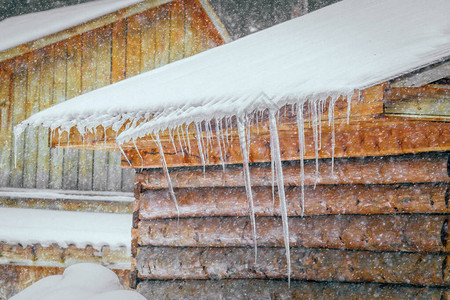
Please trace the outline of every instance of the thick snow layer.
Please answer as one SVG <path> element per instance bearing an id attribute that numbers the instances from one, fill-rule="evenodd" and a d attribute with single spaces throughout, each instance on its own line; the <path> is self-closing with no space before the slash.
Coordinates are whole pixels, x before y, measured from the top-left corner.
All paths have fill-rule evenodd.
<path id="1" fill-rule="evenodd" d="M 104 267 L 94 264 L 84 263 L 74 265 L 67 268 L 62 275 L 49 276 L 37 282 L 20 293 L 9 299 L 12 300 L 107 300 L 146 300 L 143 296 L 135 292 L 123 290 L 123 289 L 115 273 Z"/>
<path id="2" fill-rule="evenodd" d="M 37 189 L 15 188 L 0 188 L 0 197 L 23 199 L 52 199 L 57 200 L 61 199 L 68 200 L 82 200 L 97 201 L 120 202 L 134 202 L 134 196 L 132 193 L 120 192 L 98 191 L 88 191 L 66 190 Z"/>
<path id="3" fill-rule="evenodd" d="M 80 248 L 90 245 L 98 249 L 105 245 L 109 245 L 111 248 L 126 247 L 130 252 L 131 242 L 131 236 L 132 216 L 128 214 L 119 214 L 61 211 L 56 211 L 33 209 L 0 208 L 0 240 L 9 243 L 19 243 L 23 245 L 27 245 L 35 243 L 39 243 L 45 246 L 55 243 L 63 247 L 73 244 Z"/>
<path id="4" fill-rule="evenodd" d="M 150 121 L 137 128 L 126 131 L 119 137 L 119 142 L 165 128 L 175 127 L 181 124 L 233 115 L 240 115 L 270 107 L 278 107 L 287 103 L 301 103 L 307 100 L 312 101 L 338 95 L 347 95 L 353 92 L 399 76 L 435 62 L 450 57 L 450 0 L 345 0 L 328 7 L 183 60 L 77 97 L 32 116 L 16 128 L 19 134 L 25 125 L 68 128 L 76 125 L 81 131 L 101 125 L 119 127 L 125 119 L 135 119 L 154 116 Z"/>
<path id="5" fill-rule="evenodd" d="M 82 4 L 49 10 L 41 12 L 8 18 L 0 22 L 0 52 L 14 47 L 61 31 L 78 25 L 142 1 L 144 0 L 99 0 Z"/>

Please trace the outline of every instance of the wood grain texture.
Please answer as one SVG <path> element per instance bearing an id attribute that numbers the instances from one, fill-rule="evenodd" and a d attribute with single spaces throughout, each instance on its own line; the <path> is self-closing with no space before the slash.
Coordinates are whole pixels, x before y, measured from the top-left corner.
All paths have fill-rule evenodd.
<path id="1" fill-rule="evenodd" d="M 336 159 L 332 173 L 332 165 L 329 159 L 319 160 L 319 175 L 316 179 L 315 170 L 316 166 L 313 160 L 305 160 L 305 185 L 340 184 L 385 184 L 406 183 L 449 182 L 448 168 L 449 154 L 437 152 L 411 155 Z M 243 187 L 242 166 L 238 165 L 230 165 L 223 171 L 221 166 L 209 166 L 203 174 L 203 167 L 179 168 L 174 168 L 169 171 L 174 188 L 226 187 Z M 145 189 L 167 189 L 167 182 L 162 171 L 158 169 L 148 169 L 137 175 L 137 181 L 141 182 Z M 272 186 L 272 180 L 270 163 L 251 164 L 250 171 L 252 186 Z M 286 186 L 301 186 L 300 169 L 300 164 L 297 160 L 283 163 L 283 170 L 284 182 Z"/>
<path id="2" fill-rule="evenodd" d="M 442 230 L 448 223 L 449 216 L 443 215 L 378 215 L 374 216 L 348 215 L 335 215 L 331 216 L 319 216 L 303 218 L 289 218 L 290 247 L 339 249 L 380 251 L 433 252 L 450 252 L 450 248 L 447 244 L 448 236 L 448 229 Z M 222 217 L 220 218 L 200 218 L 162 219 L 146 221 L 141 221 L 139 225 L 138 243 L 143 246 L 192 247 L 252 247 L 253 239 L 249 217 Z M 281 217 L 260 217 L 256 219 L 257 235 L 257 244 L 261 247 L 284 247 Z"/>
<path id="3" fill-rule="evenodd" d="M 290 282 L 290 288 L 285 280 L 246 280 L 169 280 L 165 281 L 155 280 L 146 280 L 139 283 L 137 290 L 141 294 L 148 299 L 236 299 L 310 299 L 314 300 L 331 299 L 347 299 L 351 300 L 368 299 L 377 299 L 381 300 L 390 299 L 397 299 L 401 300 L 416 299 L 424 300 L 435 299 L 447 299 L 448 293 L 445 288 L 429 288 L 409 286 L 377 284 L 372 283 L 356 284 L 349 283 L 327 282 L 298 281 L 294 280 Z"/>
<path id="4" fill-rule="evenodd" d="M 14 73 L 14 59 L 0 64 L 0 171 L 0 185 L 5 186 L 9 185 L 11 170 L 12 137 L 12 119 L 13 111 Z"/>
<path id="5" fill-rule="evenodd" d="M 389 185 L 319 185 L 315 188 L 308 185 L 305 190 L 305 216 L 322 215 L 357 214 L 369 215 L 374 214 L 421 213 L 450 213 L 446 197 L 450 188 L 450 184 L 393 184 Z M 179 210 L 179 217 L 231 216 L 236 217 L 248 216 L 248 201 L 246 195 L 245 188 L 241 187 L 224 188 L 220 187 L 212 187 L 208 188 L 175 189 Z M 141 194 L 140 209 L 140 219 L 177 218 L 178 214 L 173 201 L 166 190 L 148 190 Z M 256 216 L 281 216 L 277 191 L 273 200 L 271 187 L 253 187 L 252 191 Z M 289 216 L 302 216 L 301 187 L 287 187 L 285 191 L 288 204 L 287 209 Z"/>
<path id="6" fill-rule="evenodd" d="M 291 248 L 291 256 L 292 268 L 291 279 L 323 281 L 369 282 L 388 283 L 406 283 L 416 285 L 449 286 L 449 267 L 444 263 L 448 258 L 443 254 L 437 254 L 389 252 L 350 251 L 344 250 Z M 258 251 L 258 262 L 254 263 L 254 248 L 184 248 L 162 247 L 142 247 L 137 256 L 137 267 L 140 278 L 147 279 L 251 279 L 283 279 L 287 277 L 285 249 L 260 247 Z"/>

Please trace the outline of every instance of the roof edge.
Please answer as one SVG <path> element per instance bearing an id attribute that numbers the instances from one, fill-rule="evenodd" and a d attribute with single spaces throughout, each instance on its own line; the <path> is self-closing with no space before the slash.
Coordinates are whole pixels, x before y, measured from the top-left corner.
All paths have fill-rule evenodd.
<path id="1" fill-rule="evenodd" d="M 145 11 L 173 1 L 174 0 L 146 0 L 121 9 L 103 16 L 81 24 L 47 36 L 6 50 L 0 53 L 0 62 L 10 59 L 15 57 L 44 47 L 86 32 L 112 23 L 120 19 Z"/>

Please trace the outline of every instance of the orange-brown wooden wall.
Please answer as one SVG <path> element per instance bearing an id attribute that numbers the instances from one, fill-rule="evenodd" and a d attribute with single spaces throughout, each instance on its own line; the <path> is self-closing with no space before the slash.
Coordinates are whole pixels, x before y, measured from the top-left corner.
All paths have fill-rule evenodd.
<path id="1" fill-rule="evenodd" d="M 120 170 L 121 157 L 119 153 L 113 152 L 67 149 L 48 149 L 49 134 L 45 129 L 27 130 L 14 148 L 13 127 L 33 114 L 48 107 L 79 95 L 141 73 L 219 45 L 223 42 L 206 14 L 196 0 L 178 0 L 160 6 L 119 20 L 111 24 L 84 33 L 0 63 L 0 186 L 35 188 L 97 190 L 117 190 L 132 191 L 134 170 Z M 17 160 L 16 167 L 14 160 L 15 156 Z"/>

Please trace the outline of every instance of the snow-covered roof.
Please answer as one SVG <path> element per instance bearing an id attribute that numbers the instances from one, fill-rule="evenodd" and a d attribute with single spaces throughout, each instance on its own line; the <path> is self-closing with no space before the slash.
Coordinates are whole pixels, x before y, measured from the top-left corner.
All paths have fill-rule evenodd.
<path id="1" fill-rule="evenodd" d="M 80 4 L 34 13 L 8 18 L 0 22 L 0 52 L 20 45 L 64 30 L 81 24 L 121 9 L 143 1 L 144 0 L 98 0 Z"/>
<path id="2" fill-rule="evenodd" d="M 45 246 L 55 243 L 63 247 L 73 244 L 80 248 L 90 245 L 99 249 L 106 244 L 112 248 L 126 247 L 130 252 L 132 216 L 128 214 L 95 213 L 87 212 L 59 211 L 32 209 L 4 208 L 0 208 L 0 241 L 8 243 L 19 243 L 23 245 L 38 243 Z"/>
<path id="3" fill-rule="evenodd" d="M 26 125 L 68 129 L 76 125 L 81 132 L 100 126 L 119 128 L 125 120 L 136 120 L 146 118 L 147 122 L 123 132 L 118 138 L 119 142 L 186 123 L 244 114 L 270 107 L 276 108 L 287 103 L 299 103 L 348 94 L 369 87 L 450 57 L 450 0 L 345 0 L 322 9 L 183 60 L 77 97 L 36 114 L 15 128 L 19 134 Z"/>

